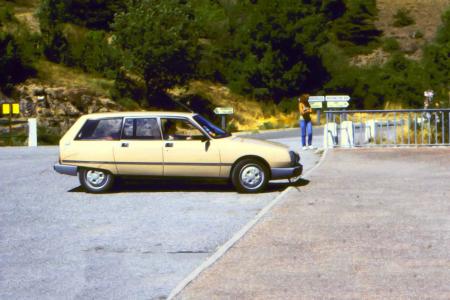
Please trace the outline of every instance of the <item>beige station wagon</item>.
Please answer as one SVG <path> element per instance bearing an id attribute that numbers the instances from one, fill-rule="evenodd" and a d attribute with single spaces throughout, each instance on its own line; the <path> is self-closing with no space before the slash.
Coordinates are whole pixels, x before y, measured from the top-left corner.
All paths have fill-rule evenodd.
<path id="1" fill-rule="evenodd" d="M 278 143 L 246 138 L 230 135 L 200 115 L 192 113 L 164 112 L 119 112 L 91 114 L 80 117 L 61 139 L 59 161 L 54 167 L 58 173 L 77 176 L 86 191 L 94 193 L 104 192 L 111 188 L 116 176 L 185 177 L 221 178 L 230 180 L 239 192 L 260 192 L 266 187 L 269 180 L 299 177 L 302 171 L 299 154 Z"/>

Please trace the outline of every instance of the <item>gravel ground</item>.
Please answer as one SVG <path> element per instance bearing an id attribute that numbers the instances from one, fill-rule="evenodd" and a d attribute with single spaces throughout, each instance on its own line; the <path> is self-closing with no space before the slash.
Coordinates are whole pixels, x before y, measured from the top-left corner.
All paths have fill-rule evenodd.
<path id="1" fill-rule="evenodd" d="M 310 183 L 302 188 L 290 192 L 254 227 L 218 261 L 184 289 L 178 298 L 183 299 L 396 299 L 450 299 L 450 150 L 446 148 L 434 149 L 420 148 L 416 149 L 381 149 L 333 150 L 329 152 L 323 164 L 309 177 Z"/>
<path id="2" fill-rule="evenodd" d="M 266 193 L 255 195 L 239 195 L 231 188 L 220 183 L 210 182 L 193 182 L 156 181 L 152 183 L 135 182 L 123 186 L 110 194 L 94 195 L 83 193 L 76 177 L 59 175 L 52 170 L 52 166 L 57 157 L 57 147 L 40 147 L 36 148 L 0 148 L 0 271 L 0 299 L 157 299 L 166 297 L 170 290 L 218 247 L 226 241 L 287 186 L 285 182 L 272 183 Z M 306 169 L 314 165 L 317 155 L 311 154 L 309 158 L 304 158 Z"/>

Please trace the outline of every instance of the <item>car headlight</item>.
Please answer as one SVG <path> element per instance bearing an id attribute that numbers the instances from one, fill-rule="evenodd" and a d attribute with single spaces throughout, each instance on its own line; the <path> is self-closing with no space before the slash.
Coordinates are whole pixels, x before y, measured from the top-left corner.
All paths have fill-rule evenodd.
<path id="1" fill-rule="evenodd" d="M 291 162 L 291 166 L 292 164 L 293 166 L 298 164 L 300 160 L 300 156 L 297 152 L 293 151 L 289 151 L 290 158 Z"/>

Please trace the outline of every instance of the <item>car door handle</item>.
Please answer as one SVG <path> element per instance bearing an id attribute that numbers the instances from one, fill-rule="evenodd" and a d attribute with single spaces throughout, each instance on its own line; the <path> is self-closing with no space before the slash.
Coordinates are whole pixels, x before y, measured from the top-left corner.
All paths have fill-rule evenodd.
<path id="1" fill-rule="evenodd" d="M 166 142 L 165 147 L 173 147 L 173 143 L 167 143 Z"/>
<path id="2" fill-rule="evenodd" d="M 123 142 L 121 145 L 121 147 L 128 147 L 129 145 L 129 143 Z"/>

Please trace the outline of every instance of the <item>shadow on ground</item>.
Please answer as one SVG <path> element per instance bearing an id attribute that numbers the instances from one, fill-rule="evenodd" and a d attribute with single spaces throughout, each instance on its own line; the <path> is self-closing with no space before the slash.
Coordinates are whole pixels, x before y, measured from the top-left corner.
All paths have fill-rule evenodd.
<path id="1" fill-rule="evenodd" d="M 212 180 L 178 179 L 166 179 L 162 180 L 158 179 L 147 180 L 141 179 L 122 179 L 116 183 L 110 193 L 122 193 L 145 192 L 214 192 L 237 193 L 233 186 L 229 183 L 225 181 Z M 266 190 L 261 193 L 281 192 L 289 186 L 300 187 L 308 184 L 310 180 L 300 179 L 294 183 L 290 183 L 287 181 L 282 181 L 270 182 Z M 68 191 L 69 192 L 86 192 L 81 185 Z"/>

